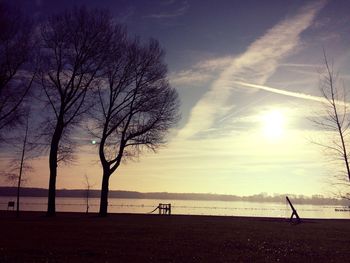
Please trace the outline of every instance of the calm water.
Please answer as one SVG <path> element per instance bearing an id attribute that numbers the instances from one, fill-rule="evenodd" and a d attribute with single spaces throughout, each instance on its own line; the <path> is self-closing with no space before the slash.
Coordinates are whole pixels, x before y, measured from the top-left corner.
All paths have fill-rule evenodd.
<path id="1" fill-rule="evenodd" d="M 159 203 L 172 203 L 172 214 L 205 215 L 238 216 L 278 217 L 285 218 L 291 216 L 291 211 L 287 204 L 281 203 L 259 203 L 255 202 L 225 201 L 208 201 L 186 200 L 164 200 L 142 199 L 120 199 L 110 198 L 108 211 L 115 213 L 148 213 L 154 209 Z M 301 218 L 343 218 L 350 219 L 350 212 L 336 212 L 335 209 L 345 209 L 341 206 L 307 205 L 302 205 L 296 204 L 295 206 Z M 56 207 L 57 211 L 68 212 L 86 212 L 86 200 L 83 198 L 56 198 Z M 21 210 L 36 211 L 46 211 L 47 198 L 41 197 L 22 197 L 20 202 Z M 99 198 L 89 198 L 90 205 L 89 212 L 98 212 L 99 202 Z M 15 201 L 16 197 L 0 197 L 0 210 L 6 210 L 8 201 Z"/>

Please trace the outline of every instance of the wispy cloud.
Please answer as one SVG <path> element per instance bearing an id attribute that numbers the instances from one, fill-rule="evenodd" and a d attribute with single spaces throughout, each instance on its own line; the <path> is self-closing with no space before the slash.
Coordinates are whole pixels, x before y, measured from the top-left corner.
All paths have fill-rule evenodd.
<path id="1" fill-rule="evenodd" d="M 181 16 L 185 14 L 189 8 L 190 7 L 187 1 L 183 1 L 181 4 L 181 6 L 176 8 L 173 10 L 169 11 L 165 11 L 144 16 L 146 18 L 162 19 L 173 18 Z M 176 3 L 174 2 L 176 1 L 172 1 L 167 4 L 167 5 L 171 6 Z"/>
<path id="2" fill-rule="evenodd" d="M 226 67 L 230 65 L 232 61 L 232 56 L 226 56 L 228 57 L 223 57 L 211 59 L 207 59 L 199 62 L 189 69 L 176 72 L 170 75 L 170 80 L 171 84 L 177 87 L 185 87 L 192 86 L 201 85 L 206 82 L 213 79 L 216 76 L 217 72 L 222 70 Z"/>
<path id="3" fill-rule="evenodd" d="M 178 88 L 182 88 L 184 87 L 201 85 L 206 82 L 210 80 L 213 76 L 214 75 L 209 72 L 205 72 L 191 69 L 189 70 L 185 70 L 177 72 L 174 74 L 170 75 L 170 83 L 174 86 Z"/>
<path id="4" fill-rule="evenodd" d="M 122 23 L 124 24 L 128 22 L 128 21 L 135 13 L 135 7 L 131 6 L 129 6 L 125 8 L 121 10 L 122 11 L 118 14 L 117 21 L 117 22 Z"/>
<path id="5" fill-rule="evenodd" d="M 164 0 L 160 2 L 162 3 L 160 4 L 165 5 L 170 5 L 176 2 L 176 0 Z"/>
<path id="6" fill-rule="evenodd" d="M 203 60 L 197 63 L 189 69 L 180 71 L 174 72 L 169 77 L 171 84 L 178 88 L 189 87 L 195 86 L 202 85 L 206 83 L 211 80 L 214 80 L 218 72 L 220 72 L 226 68 L 231 65 L 234 58 L 231 56 L 223 56 L 225 57 L 220 57 L 208 59 Z M 322 65 L 320 64 L 313 64 L 291 63 L 279 63 L 277 67 L 289 68 L 289 70 L 300 73 L 314 76 L 318 75 L 317 69 L 320 69 Z M 305 82 L 305 80 L 300 80 L 292 82 L 301 82 Z"/>
<path id="7" fill-rule="evenodd" d="M 194 107 L 191 112 L 188 122 L 178 133 L 178 138 L 187 138 L 195 134 L 200 131 L 210 128 L 216 118 L 222 116 L 226 112 L 228 108 L 226 104 L 232 93 L 232 89 L 237 81 L 241 82 L 262 84 L 274 73 L 278 66 L 278 62 L 283 58 L 290 54 L 300 44 L 300 34 L 311 25 L 313 20 L 319 11 L 326 3 L 326 1 L 318 1 L 304 6 L 295 16 L 288 18 L 274 26 L 264 35 L 249 46 L 246 52 L 231 61 L 230 65 L 225 69 L 213 83 L 210 89 Z"/>

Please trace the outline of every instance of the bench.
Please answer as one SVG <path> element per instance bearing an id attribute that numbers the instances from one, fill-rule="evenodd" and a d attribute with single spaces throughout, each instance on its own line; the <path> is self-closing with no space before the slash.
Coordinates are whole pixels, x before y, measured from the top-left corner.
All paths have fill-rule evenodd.
<path id="1" fill-rule="evenodd" d="M 7 209 L 8 211 L 11 207 L 13 211 L 15 207 L 15 202 L 13 201 L 9 201 L 8 204 Z"/>

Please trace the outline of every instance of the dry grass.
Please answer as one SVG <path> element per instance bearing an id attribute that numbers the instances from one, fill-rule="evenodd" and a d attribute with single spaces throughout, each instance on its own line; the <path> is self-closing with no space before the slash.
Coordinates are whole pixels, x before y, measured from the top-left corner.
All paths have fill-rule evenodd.
<path id="1" fill-rule="evenodd" d="M 100 218 L 95 215 L 87 215 L 75 213 L 60 213 L 54 218 L 46 218 L 43 213 L 26 212 L 18 219 L 10 213 L 1 212 L 0 217 L 0 262 L 350 262 L 350 220 L 309 220 L 297 225 L 292 225 L 283 219 L 201 216 L 169 216 L 122 214 L 114 214 L 104 218 Z"/>

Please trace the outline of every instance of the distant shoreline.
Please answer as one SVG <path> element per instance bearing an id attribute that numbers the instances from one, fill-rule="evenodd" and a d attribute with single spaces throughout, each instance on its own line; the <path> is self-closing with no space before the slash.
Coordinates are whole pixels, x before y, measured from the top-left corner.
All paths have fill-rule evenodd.
<path id="1" fill-rule="evenodd" d="M 248 196 L 225 195 L 219 194 L 185 193 L 174 193 L 162 192 L 144 193 L 133 191 L 110 190 L 109 195 L 110 198 L 128 199 L 151 199 L 174 200 L 186 200 L 209 201 L 237 201 L 260 202 L 281 203 L 285 203 L 285 196 L 287 195 L 292 199 L 295 204 L 326 205 L 339 205 L 346 206 L 350 205 L 349 200 L 332 198 L 327 198 L 320 195 L 310 197 L 306 196 L 283 194 L 271 196 L 263 194 L 259 194 Z M 85 198 L 86 196 L 86 190 L 82 189 L 56 189 L 56 197 Z M 48 190 L 43 188 L 21 188 L 21 197 L 47 197 Z M 16 196 L 17 187 L 0 187 L 0 197 L 12 196 Z M 89 198 L 100 198 L 100 190 L 89 190 Z"/>

